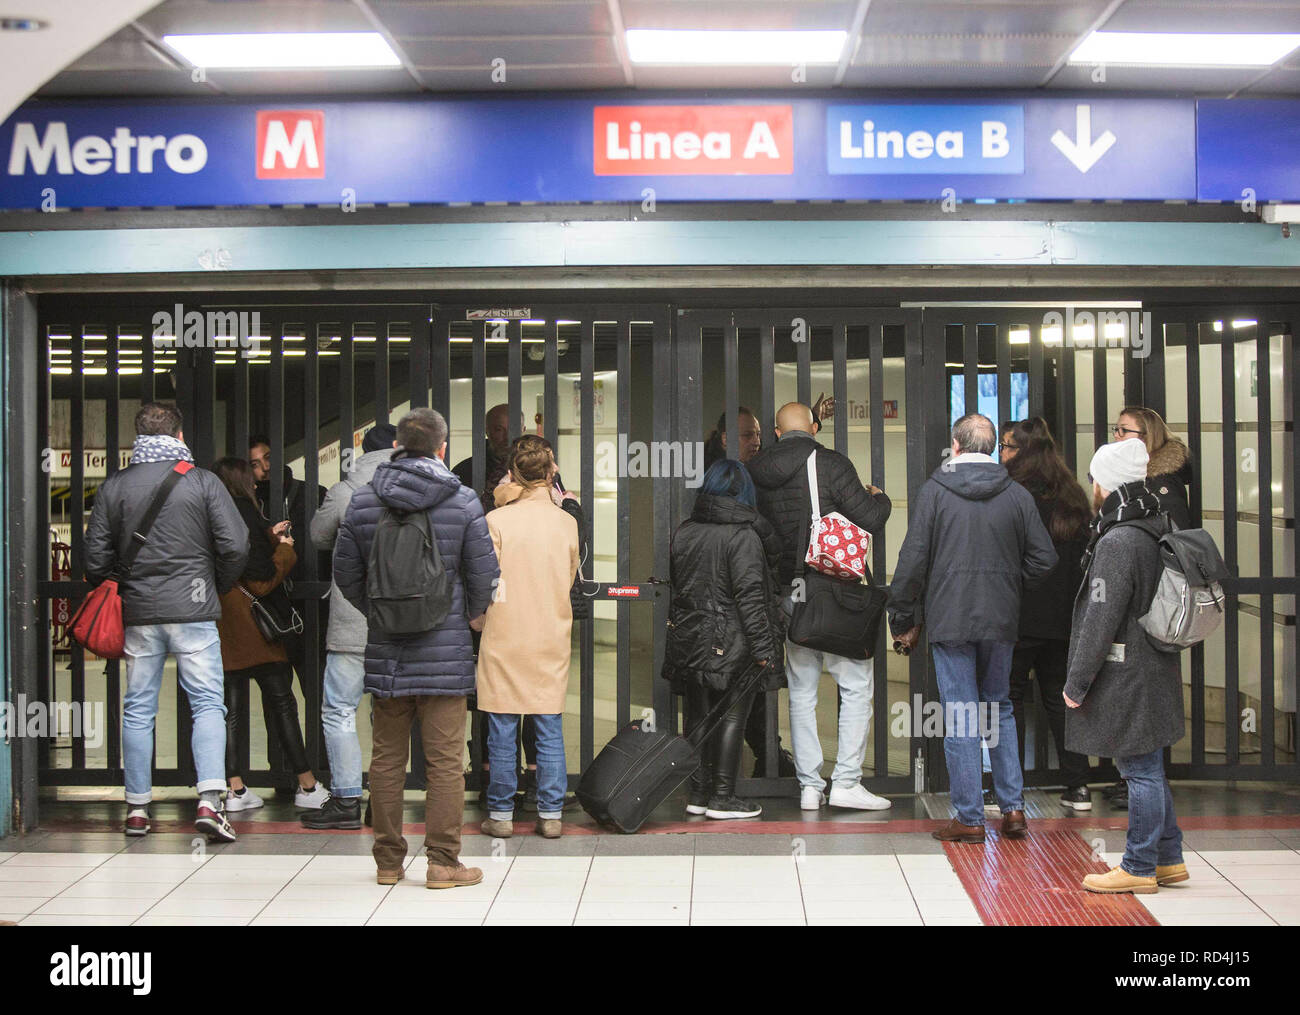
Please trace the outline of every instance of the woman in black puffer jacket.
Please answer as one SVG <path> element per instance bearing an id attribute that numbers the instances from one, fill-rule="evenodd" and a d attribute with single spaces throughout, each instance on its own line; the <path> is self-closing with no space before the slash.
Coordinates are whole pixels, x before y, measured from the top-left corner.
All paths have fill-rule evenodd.
<path id="1" fill-rule="evenodd" d="M 707 469 L 691 517 L 674 532 L 671 554 L 671 583 L 673 591 L 663 674 L 675 692 L 685 696 L 684 725 L 690 731 L 754 665 L 761 665 L 770 673 L 781 673 L 782 623 L 769 552 L 760 533 L 753 483 L 745 467 L 735 460 L 723 460 Z M 747 717 L 756 692 L 768 688 L 768 676 L 732 701 L 718 729 L 702 748 L 702 764 L 692 778 L 688 812 L 716 819 L 757 817 L 762 807 L 736 797 L 735 786 Z M 778 551 L 769 529 L 770 550 Z"/>

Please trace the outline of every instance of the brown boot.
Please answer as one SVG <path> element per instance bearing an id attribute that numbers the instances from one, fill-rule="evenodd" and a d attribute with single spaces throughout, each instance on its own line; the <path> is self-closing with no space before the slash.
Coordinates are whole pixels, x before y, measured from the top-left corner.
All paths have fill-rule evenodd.
<path id="1" fill-rule="evenodd" d="M 394 885 L 399 881 L 404 879 L 404 871 L 401 869 L 389 870 L 379 869 L 377 873 L 377 883 L 380 885 Z"/>
<path id="2" fill-rule="evenodd" d="M 1026 819 L 1023 810 L 1013 810 L 1006 813 L 1003 817 L 1001 827 L 1001 833 L 1004 838 L 1011 839 L 1022 839 L 1028 836 L 1028 832 Z"/>
<path id="3" fill-rule="evenodd" d="M 513 834 L 513 821 L 497 820 L 489 818 L 482 821 L 480 827 L 480 833 L 491 838 L 510 839 Z"/>
<path id="4" fill-rule="evenodd" d="M 986 833 L 983 825 L 966 825 L 954 818 L 942 828 L 932 832 L 932 837 L 940 841 L 976 844 L 983 844 L 986 839 Z"/>
<path id="5" fill-rule="evenodd" d="M 440 889 L 478 885 L 483 879 L 483 871 L 478 868 L 467 868 L 462 862 L 453 867 L 429 864 L 427 868 L 426 889 Z"/>
<path id="6" fill-rule="evenodd" d="M 1184 862 L 1172 865 L 1157 865 L 1156 872 L 1156 878 L 1159 886 L 1165 886 L 1183 882 L 1189 880 L 1190 875 Z"/>
<path id="7" fill-rule="evenodd" d="M 553 839 L 560 838 L 562 834 L 562 821 L 559 819 L 545 819 L 539 818 L 536 823 L 535 828 L 536 834 L 548 839 Z"/>
<path id="8" fill-rule="evenodd" d="M 1091 892 L 1103 894 L 1119 894 L 1123 893 L 1144 894 L 1153 894 L 1158 892 L 1157 877 L 1141 877 L 1132 875 L 1118 866 L 1103 874 L 1089 874 L 1082 880 L 1082 887 Z"/>

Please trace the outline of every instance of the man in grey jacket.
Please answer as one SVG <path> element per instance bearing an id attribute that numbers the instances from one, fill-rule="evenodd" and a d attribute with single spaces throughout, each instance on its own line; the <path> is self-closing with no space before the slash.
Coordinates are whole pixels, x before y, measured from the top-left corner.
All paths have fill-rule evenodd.
<path id="1" fill-rule="evenodd" d="M 1104 874 L 1087 874 L 1081 886 L 1096 893 L 1155 893 L 1159 887 L 1189 880 L 1172 798 L 1164 767 L 1164 749 L 1182 739 L 1185 730 L 1180 661 L 1177 653 L 1159 650 L 1138 623 L 1149 607 L 1164 569 L 1158 539 L 1171 530 L 1159 496 L 1147 487 L 1148 453 L 1142 441 L 1126 440 L 1105 445 L 1095 453 L 1089 469 L 1094 486 L 1094 507 L 1098 512 L 1084 559 L 1085 575 L 1075 600 L 1064 697 L 1066 706 L 1066 746 L 1082 754 L 1113 758 L 1129 790 L 1127 845 L 1121 863 Z"/>
<path id="2" fill-rule="evenodd" d="M 945 721 L 944 749 L 956 818 L 932 836 L 943 841 L 985 842 L 982 795 L 981 739 L 988 741 L 995 792 L 1003 815 L 1002 835 L 1020 839 L 1027 834 L 1015 721 L 1009 698 L 1010 665 L 1018 631 L 1022 588 L 1048 576 L 1058 559 L 1031 494 L 993 459 L 998 435 L 988 417 L 969 413 L 954 424 L 949 455 L 923 486 L 910 512 L 908 528 L 891 586 L 888 608 L 893 635 L 910 647 L 915 644 L 922 623 L 926 624 Z"/>
<path id="3" fill-rule="evenodd" d="M 134 419 L 137 433 L 128 467 L 110 477 L 97 493 L 85 537 L 85 564 L 88 581 L 97 584 L 118 573 L 133 542 L 140 543 L 134 562 L 120 581 L 127 662 L 122 741 L 127 817 L 124 830 L 127 836 L 144 836 L 149 832 L 155 721 L 167 654 L 175 655 L 179 679 L 192 711 L 192 748 L 199 798 L 195 828 L 214 842 L 236 839 L 224 812 L 226 730 L 222 657 L 216 622 L 222 615 L 220 596 L 232 588 L 243 571 L 249 552 L 249 533 L 229 493 L 213 472 L 193 467 L 193 457 L 183 439 L 181 414 L 173 404 L 156 402 L 143 405 Z M 160 485 L 174 472 L 182 473 L 141 543 L 136 537 Z"/>
<path id="4" fill-rule="evenodd" d="M 361 828 L 362 754 L 356 728 L 356 713 L 364 691 L 364 655 L 367 638 L 367 619 L 344 597 L 337 584 L 332 582 L 322 701 L 322 722 L 333 787 L 324 806 L 301 816 L 303 826 L 313 829 L 357 829 Z M 363 436 L 362 453 L 346 476 L 330 488 L 310 524 L 311 541 L 318 551 L 332 553 L 340 527 L 355 491 L 370 482 L 377 467 L 390 459 L 396 443 L 396 428 L 388 422 L 379 422 Z"/>

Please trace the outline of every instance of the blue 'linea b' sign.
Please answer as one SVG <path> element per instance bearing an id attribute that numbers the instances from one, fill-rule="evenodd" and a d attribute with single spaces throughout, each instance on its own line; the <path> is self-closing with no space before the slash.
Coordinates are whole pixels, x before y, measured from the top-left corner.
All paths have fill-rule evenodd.
<path id="1" fill-rule="evenodd" d="M 642 201 L 907 199 L 912 200 L 1241 200 L 1247 186 L 1259 200 L 1300 199 L 1300 179 L 1286 145 L 1273 145 L 1261 165 L 1244 158 L 1256 126 L 1284 121 L 1300 132 L 1300 102 L 1240 103 L 1252 116 L 1234 117 L 1239 101 L 1200 104 L 1184 99 L 1015 97 L 871 101 L 762 95 L 714 100 L 589 95 L 539 98 L 436 98 L 279 102 L 30 103 L 0 126 L 0 157 L 5 160 L 0 209 L 377 203 Z M 1198 144 L 1198 116 L 1213 124 Z"/>

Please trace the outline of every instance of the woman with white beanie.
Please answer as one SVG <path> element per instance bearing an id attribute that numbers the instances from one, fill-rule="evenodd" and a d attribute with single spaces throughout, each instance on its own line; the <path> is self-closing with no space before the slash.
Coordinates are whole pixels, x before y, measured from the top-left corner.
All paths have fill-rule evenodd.
<path id="1" fill-rule="evenodd" d="M 1089 469 L 1095 516 L 1083 560 L 1084 580 L 1075 599 L 1065 692 L 1067 748 L 1082 754 L 1113 758 L 1129 789 L 1129 817 L 1126 847 L 1121 863 L 1104 874 L 1090 874 L 1083 879 L 1083 888 L 1098 893 L 1155 893 L 1159 887 L 1188 880 L 1173 802 L 1164 769 L 1163 750 L 1184 737 L 1182 682 L 1178 655 L 1157 650 L 1137 621 L 1147 612 L 1163 569 L 1158 539 L 1170 530 L 1170 521 L 1146 483 L 1149 455 L 1142 441 L 1132 440 L 1106 444 L 1095 453 Z"/>

